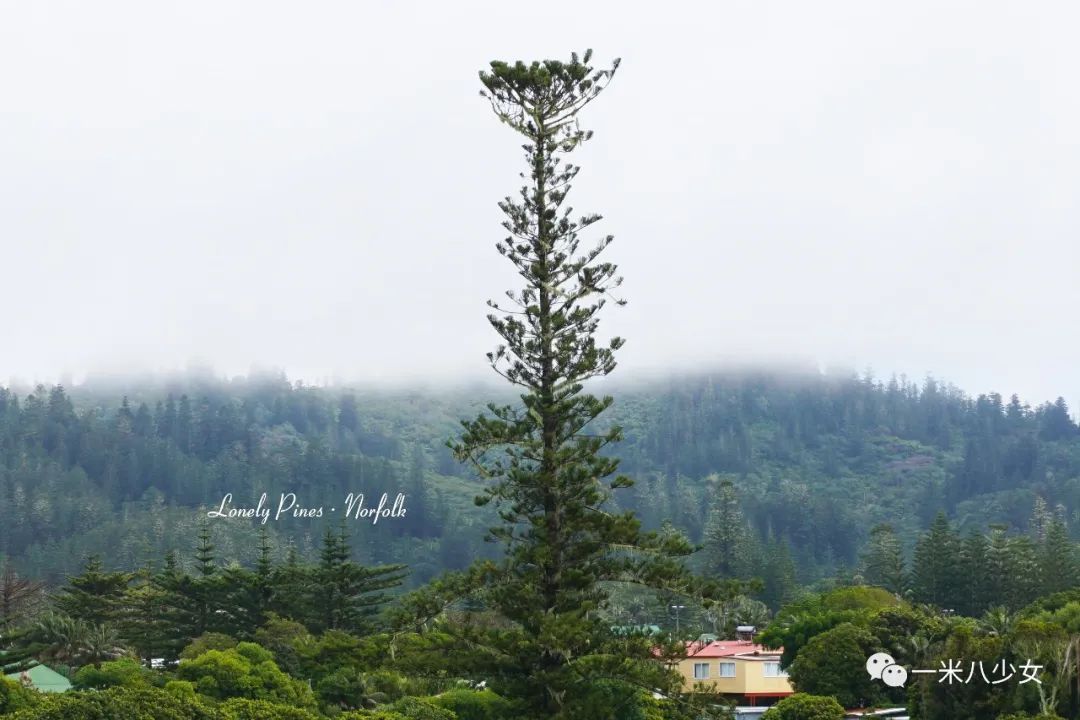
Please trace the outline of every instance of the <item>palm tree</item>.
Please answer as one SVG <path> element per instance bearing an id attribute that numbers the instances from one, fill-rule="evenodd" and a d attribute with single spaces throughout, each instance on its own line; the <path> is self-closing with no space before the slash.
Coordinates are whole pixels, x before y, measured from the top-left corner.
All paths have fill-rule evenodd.
<path id="1" fill-rule="evenodd" d="M 83 638 L 83 644 L 81 658 L 82 664 L 93 664 L 95 668 L 100 667 L 101 662 L 115 659 L 125 656 L 128 652 L 123 646 L 116 630 L 108 625 L 88 626 Z"/>
<path id="2" fill-rule="evenodd" d="M 931 639 L 922 634 L 918 634 L 909 638 L 909 648 L 911 653 L 911 657 L 914 663 L 921 666 L 929 658 L 932 645 Z"/>
<path id="3" fill-rule="evenodd" d="M 353 700 L 356 708 L 367 709 L 371 709 L 382 703 L 386 702 L 388 698 L 387 694 L 376 689 L 375 685 L 369 677 L 361 673 L 356 679 L 353 689 L 355 693 Z"/>
<path id="4" fill-rule="evenodd" d="M 89 664 L 99 667 L 101 662 L 118 658 L 128 654 L 123 646 L 115 629 L 107 625 L 93 625 L 66 615 L 52 613 L 42 618 L 38 623 L 35 630 L 36 639 L 44 645 L 42 655 L 51 660 L 71 666 L 78 666 Z"/>
<path id="5" fill-rule="evenodd" d="M 82 652 L 83 642 L 89 627 L 86 624 L 69 616 L 55 613 L 50 613 L 42 618 L 37 624 L 35 631 L 36 639 L 45 646 L 41 654 L 47 659 L 69 665 L 76 665 Z"/>
<path id="6" fill-rule="evenodd" d="M 981 629 L 989 635 L 1005 638 L 1011 631 L 1015 622 L 1015 616 L 1009 613 L 1006 608 L 999 606 L 990 609 L 985 613 L 979 624 Z"/>

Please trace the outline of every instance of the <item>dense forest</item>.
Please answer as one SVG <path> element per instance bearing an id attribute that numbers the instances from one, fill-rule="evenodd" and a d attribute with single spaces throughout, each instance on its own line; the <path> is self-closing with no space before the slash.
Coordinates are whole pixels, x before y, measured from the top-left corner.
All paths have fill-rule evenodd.
<path id="1" fill-rule="evenodd" d="M 445 447 L 458 422 L 499 391 L 480 389 L 457 393 L 368 391 L 304 386 L 277 374 L 230 381 L 198 376 L 120 386 L 39 387 L 26 393 L 0 388 L 0 551 L 22 574 L 55 583 L 79 571 L 86 556 L 99 553 L 116 569 L 135 569 L 173 549 L 187 556 L 195 549 L 198 519 L 231 492 L 239 505 L 253 505 L 261 493 L 295 492 L 309 506 L 340 504 L 348 492 L 407 494 L 407 516 L 375 524 L 353 522 L 355 558 L 366 563 L 404 563 L 410 566 L 409 586 L 420 585 L 443 569 L 460 569 L 477 555 L 491 552 L 482 539 L 492 516 L 471 502 L 483 485 Z M 709 520 L 738 513 L 739 573 L 773 580 L 768 603 L 774 606 L 797 585 L 811 585 L 858 572 L 876 526 L 887 523 L 909 561 L 919 536 L 943 510 L 961 536 L 1002 524 L 1008 534 L 1028 534 L 1038 506 L 1061 518 L 1074 536 L 1080 528 L 1080 434 L 1063 399 L 1033 408 L 995 394 L 973 398 L 935 381 L 782 374 L 714 374 L 620 389 L 610 420 L 624 427 L 625 438 L 616 451 L 635 486 L 618 498 L 651 528 L 669 521 L 696 543 L 710 546 Z M 280 558 L 293 546 L 302 558 L 315 558 L 321 536 L 334 519 L 286 518 L 266 524 Z M 221 559 L 249 565 L 256 559 L 256 522 L 220 518 L 213 526 Z"/>
<path id="2" fill-rule="evenodd" d="M 25 718 L 70 718 L 74 712 L 156 713 L 147 717 L 311 720 L 321 716 L 498 720 L 516 715 L 505 697 L 455 682 L 461 648 L 447 641 L 449 629 L 503 627 L 482 601 L 454 604 L 417 634 L 412 615 L 445 592 L 435 576 L 499 553 L 483 536 L 496 517 L 472 501 L 486 485 L 455 460 L 445 442 L 459 422 L 499 392 L 483 386 L 452 394 L 308 387 L 275 374 L 228 381 L 197 375 L 163 380 L 0 391 L 3 518 L 0 528 L 0 652 L 9 673 L 43 660 L 68 673 L 79 692 L 43 699 L 0 680 L 0 709 Z M 624 627 L 659 626 L 671 641 L 704 633 L 730 637 L 738 623 L 766 628 L 761 640 L 780 647 L 798 694 L 777 707 L 775 718 L 839 717 L 839 706 L 905 704 L 921 718 L 1058 717 L 1080 709 L 1072 649 L 1078 636 L 1080 433 L 1063 400 L 1033 408 L 993 395 L 972 398 L 939 383 L 787 373 L 702 375 L 622 388 L 609 420 L 626 428 L 618 455 L 637 482 L 620 499 L 662 535 L 679 529 L 701 548 L 688 561 L 701 576 L 735 581 L 718 605 L 678 598 L 682 613 L 671 616 L 672 595 L 613 586 L 601 622 Z M 906 665 L 932 667 L 958 654 L 991 663 L 1039 658 L 1048 683 L 947 692 L 931 681 L 892 691 L 849 670 L 883 647 Z M 338 518 L 208 519 L 226 492 L 250 502 L 260 493 L 297 492 L 307 505 L 330 504 L 357 491 L 406 493 L 408 514 L 376 525 Z M 646 695 L 620 698 L 601 682 L 589 691 L 600 718 L 666 718 Z M 632 634 L 621 639 L 628 647 L 659 640 Z"/>

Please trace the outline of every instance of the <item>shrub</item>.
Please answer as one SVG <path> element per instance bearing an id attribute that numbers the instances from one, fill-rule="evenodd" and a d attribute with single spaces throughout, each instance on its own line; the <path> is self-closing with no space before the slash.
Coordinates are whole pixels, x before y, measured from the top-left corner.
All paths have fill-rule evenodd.
<path id="1" fill-rule="evenodd" d="M 455 713 L 436 704 L 429 698 L 406 697 L 388 706 L 386 710 L 398 713 L 408 720 L 457 720 Z"/>
<path id="2" fill-rule="evenodd" d="M 449 691 L 432 699 L 434 703 L 455 713 L 459 720 L 507 720 L 512 717 L 511 713 L 510 702 L 488 689 L 480 691 L 462 688 Z"/>
<path id="3" fill-rule="evenodd" d="M 227 701 L 220 706 L 222 720 L 319 720 L 319 716 L 307 710 L 269 702 L 264 700 L 253 700 L 245 698 L 235 698 Z"/>
<path id="4" fill-rule="evenodd" d="M 185 659 L 193 659 L 210 650 L 228 650 L 237 646 L 238 642 L 235 638 L 225 634 L 213 632 L 209 632 L 199 636 L 191 641 L 180 653 L 180 658 Z"/>
<path id="5" fill-rule="evenodd" d="M 75 675 L 73 684 L 76 689 L 104 689 L 110 687 L 146 687 L 153 684 L 156 679 L 155 674 L 130 657 L 102 663 L 98 667 L 89 664 L 80 669 Z"/>
<path id="6" fill-rule="evenodd" d="M 166 693 L 181 700 L 195 700 L 197 695 L 194 684 L 187 681 L 173 680 L 167 682 L 164 687 Z"/>
<path id="7" fill-rule="evenodd" d="M 818 696 L 801 693 L 796 693 L 783 699 L 762 716 L 762 720 L 843 720 L 845 713 L 843 708 L 833 697 Z"/>
<path id="8" fill-rule="evenodd" d="M 18 683 L 10 681 L 0 675 L 0 715 L 35 706 L 39 703 L 40 694 L 33 690 L 24 687 Z"/>
<path id="9" fill-rule="evenodd" d="M 17 712 L 10 720 L 220 720 L 220 715 L 197 699 L 181 700 L 157 688 L 112 687 L 102 691 L 71 692 L 44 697 L 38 706 Z"/>
<path id="10" fill-rule="evenodd" d="M 253 643 L 241 643 L 231 650 L 210 650 L 193 659 L 180 664 L 177 671 L 178 678 L 192 682 L 199 693 L 218 700 L 225 700 L 236 697 L 263 700 L 304 708 L 315 708 L 314 694 L 306 683 L 296 680 L 281 671 L 271 658 L 270 652 Z"/>

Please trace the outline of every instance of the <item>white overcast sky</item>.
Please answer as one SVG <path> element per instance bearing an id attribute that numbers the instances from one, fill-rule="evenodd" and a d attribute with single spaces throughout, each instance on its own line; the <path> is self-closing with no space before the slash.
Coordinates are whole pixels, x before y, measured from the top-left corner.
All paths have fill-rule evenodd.
<path id="1" fill-rule="evenodd" d="M 609 254 L 626 276 L 627 307 L 609 313 L 606 328 L 629 337 L 620 373 L 790 358 L 949 380 L 969 392 L 1018 392 L 1032 403 L 1062 395 L 1080 407 L 1080 206 L 1079 9 L 1068 2 L 491 2 L 73 2 L 0 0 L 0 379 L 47 380 L 97 369 L 160 370 L 207 362 L 226 374 L 272 365 L 306 380 L 484 376 L 483 354 L 495 343 L 482 304 L 515 280 L 492 246 L 501 235 L 496 202 L 519 185 L 520 143 L 479 98 L 476 74 L 491 59 L 541 59 L 592 46 L 601 62 L 620 55 L 624 63 L 608 92 L 582 118 L 597 136 L 581 153 L 574 207 L 606 215 L 600 229 L 617 235 Z"/>

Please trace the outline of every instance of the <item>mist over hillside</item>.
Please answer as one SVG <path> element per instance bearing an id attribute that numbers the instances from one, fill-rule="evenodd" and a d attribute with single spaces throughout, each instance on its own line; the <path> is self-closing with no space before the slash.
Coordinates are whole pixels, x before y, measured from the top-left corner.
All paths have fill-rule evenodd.
<path id="1" fill-rule="evenodd" d="M 230 492 L 238 505 L 254 504 L 260 494 L 296 493 L 302 505 L 336 505 L 350 492 L 406 494 L 408 516 L 381 524 L 350 523 L 356 557 L 363 562 L 405 562 L 413 569 L 409 584 L 420 584 L 444 569 L 464 567 L 473 557 L 500 552 L 482 539 L 494 516 L 471 502 L 483 484 L 446 449 L 462 418 L 474 416 L 489 400 L 514 400 L 512 393 L 486 385 L 422 390 L 306 386 L 274 373 L 225 380 L 203 373 L 169 377 L 96 380 L 72 388 L 40 387 L 29 392 L 0 389 L 0 501 L 4 505 L 0 549 L 22 572 L 56 582 L 79 568 L 87 554 L 100 553 L 112 567 L 136 568 L 172 548 L 190 556 L 199 520 Z M 981 531 L 998 522 L 1023 533 L 1038 502 L 1057 509 L 1076 538 L 1080 529 L 1080 433 L 1063 400 L 1031 407 L 995 394 L 972 397 L 939 381 L 775 372 L 708 373 L 599 386 L 617 397 L 607 421 L 624 427 L 625 439 L 612 450 L 636 485 L 615 495 L 615 504 L 636 511 L 648 527 L 659 528 L 667 520 L 705 548 L 691 561 L 706 569 L 713 560 L 706 532 L 719 483 L 731 481 L 746 525 L 745 575 L 771 578 L 761 596 L 778 604 L 792 586 L 827 583 L 859 571 L 870 530 L 883 522 L 893 527 L 908 553 L 939 510 L 946 510 L 960 532 Z M 292 547 L 311 557 L 324 529 L 338 520 L 288 517 L 268 523 L 279 557 Z M 221 559 L 249 564 L 255 555 L 257 522 L 228 518 L 212 524 Z"/>

